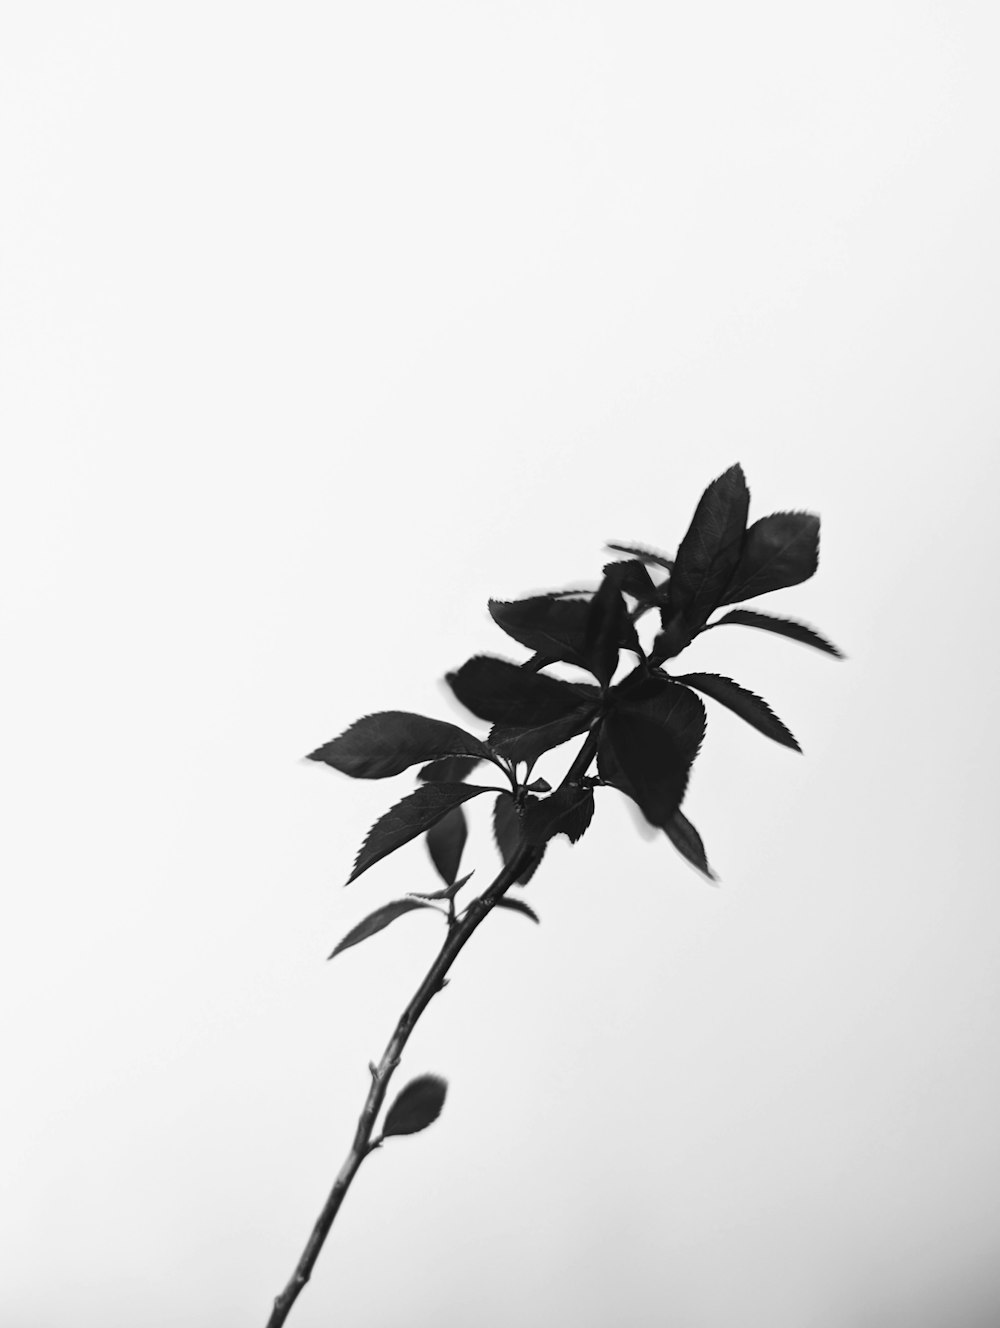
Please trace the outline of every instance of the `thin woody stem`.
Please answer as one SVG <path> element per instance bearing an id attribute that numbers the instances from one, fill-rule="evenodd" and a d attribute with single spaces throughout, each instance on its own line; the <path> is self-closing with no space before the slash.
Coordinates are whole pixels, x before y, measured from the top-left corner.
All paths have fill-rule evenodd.
<path id="1" fill-rule="evenodd" d="M 416 1023 L 434 995 L 443 988 L 448 971 L 472 934 L 514 882 L 536 861 L 542 849 L 526 844 L 500 872 L 483 894 L 473 900 L 449 932 L 426 975 L 402 1014 L 379 1063 L 370 1065 L 371 1083 L 357 1126 L 352 1145 L 291 1278 L 281 1293 L 276 1297 L 266 1328 L 280 1328 L 285 1322 L 296 1299 L 309 1280 L 316 1262 L 349 1187 L 365 1158 L 381 1144 L 372 1138 L 376 1119 L 385 1097 L 389 1082 Z M 599 725 L 590 733 L 560 784 L 561 788 L 578 780 L 587 772 L 596 751 Z"/>

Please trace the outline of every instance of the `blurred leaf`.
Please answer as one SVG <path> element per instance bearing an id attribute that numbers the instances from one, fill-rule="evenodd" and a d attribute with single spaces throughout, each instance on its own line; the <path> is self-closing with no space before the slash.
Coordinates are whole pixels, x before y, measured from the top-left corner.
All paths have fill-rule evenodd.
<path id="1" fill-rule="evenodd" d="M 509 865 L 526 844 L 523 820 L 524 813 L 519 811 L 511 794 L 505 792 L 499 794 L 494 805 L 493 820 L 494 837 L 504 865 Z M 526 885 L 540 864 L 544 851 L 543 847 L 536 858 L 517 880 L 517 884 Z M 525 801 L 530 806 L 535 800 L 530 794 Z"/>
<path id="2" fill-rule="evenodd" d="M 505 727 L 535 728 L 562 719 L 579 709 L 583 698 L 572 684 L 537 673 L 496 657 L 479 655 L 470 659 L 458 670 L 447 675 L 447 680 L 458 700 L 480 718 Z"/>
<path id="3" fill-rule="evenodd" d="M 425 781 L 452 782 L 462 782 L 480 763 L 480 757 L 451 756 L 439 759 L 423 767 L 418 773 L 418 779 Z"/>
<path id="4" fill-rule="evenodd" d="M 803 623 L 757 611 L 738 609 L 729 611 L 714 623 L 709 624 L 709 628 L 727 624 L 747 625 L 771 632 L 811 646 L 839 658 L 843 658 L 842 652 L 813 629 Z"/>
<path id="5" fill-rule="evenodd" d="M 382 930 L 397 918 L 410 911 L 422 908 L 433 908 L 431 904 L 415 898 L 392 901 L 374 911 L 349 931 L 327 958 L 331 959 L 341 952 L 357 944 Z"/>
<path id="6" fill-rule="evenodd" d="M 502 896 L 495 902 L 495 907 L 503 908 L 518 912 L 528 917 L 536 923 L 540 923 L 540 919 L 534 910 L 525 903 L 517 899 L 513 899 L 506 896 Z"/>
<path id="7" fill-rule="evenodd" d="M 612 573 L 618 574 L 620 591 L 641 602 L 648 601 L 657 594 L 658 588 L 653 581 L 643 560 L 638 558 L 628 560 L 612 562 L 605 565 L 602 572 L 606 576 Z"/>
<path id="8" fill-rule="evenodd" d="M 453 724 L 402 711 L 385 711 L 366 716 L 352 724 L 343 734 L 309 754 L 309 759 L 323 762 L 352 777 L 374 779 L 387 777 L 400 773 L 414 764 L 447 754 L 465 754 L 480 758 L 490 756 L 489 750 L 482 741 Z"/>
<path id="9" fill-rule="evenodd" d="M 551 660 L 570 663 L 592 672 L 585 643 L 585 637 L 590 605 L 582 600 L 536 596 L 512 602 L 490 600 L 488 607 L 493 619 L 505 632 L 530 650 L 541 653 Z"/>
<path id="10" fill-rule="evenodd" d="M 703 843 L 696 829 L 683 813 L 678 809 L 665 823 L 663 829 L 677 850 L 700 872 L 713 881 L 718 879 L 708 865 Z"/>
<path id="11" fill-rule="evenodd" d="M 467 822 L 463 807 L 459 805 L 452 809 L 427 832 L 426 841 L 431 858 L 438 873 L 447 885 L 452 885 L 456 879 L 467 837 Z"/>
<path id="12" fill-rule="evenodd" d="M 590 669 L 603 688 L 608 686 L 617 668 L 620 648 L 625 648 L 642 657 L 643 653 L 620 588 L 623 573 L 612 564 L 610 571 L 606 571 L 599 588 L 590 603 L 585 626 L 584 645 Z"/>
<path id="13" fill-rule="evenodd" d="M 455 807 L 472 797 L 489 790 L 482 786 L 436 782 L 423 785 L 395 805 L 372 826 L 357 856 L 348 884 L 352 882 L 373 864 L 429 829 Z"/>
<path id="14" fill-rule="evenodd" d="M 674 561 L 668 558 L 663 554 L 641 545 L 616 543 L 608 543 L 604 546 L 614 551 L 628 554 L 645 564 L 658 566 L 670 571 L 674 566 Z"/>
<path id="15" fill-rule="evenodd" d="M 688 627 L 696 631 L 717 606 L 740 561 L 749 504 L 749 495 L 741 466 L 736 463 L 710 484 L 700 499 L 690 526 L 679 547 L 670 583 L 670 601 L 673 612 L 682 612 Z"/>
<path id="16" fill-rule="evenodd" d="M 633 798 L 651 824 L 663 827 L 682 802 L 690 771 L 705 731 L 705 709 L 695 694 L 685 687 L 656 675 L 644 679 L 635 675 L 618 689 L 621 699 L 604 720 L 598 752 L 598 769 L 602 778 Z"/>
<path id="17" fill-rule="evenodd" d="M 727 677 L 709 673 L 693 673 L 674 677 L 674 681 L 694 688 L 724 705 L 756 729 L 780 744 L 801 752 L 799 744 L 788 728 L 773 712 L 764 700 Z"/>
<path id="18" fill-rule="evenodd" d="M 582 836 L 590 824 L 594 810 L 594 799 L 592 787 L 575 783 L 558 787 L 550 796 L 532 802 L 525 810 L 523 821 L 524 833 L 529 843 L 542 846 L 557 834 L 564 834 L 575 844 Z"/>
<path id="19" fill-rule="evenodd" d="M 554 748 L 588 730 L 600 711 L 597 706 L 585 705 L 547 724 L 531 727 L 506 726 L 494 725 L 490 733 L 490 742 L 498 752 L 513 760 L 533 762 L 545 752 Z"/>
<path id="20" fill-rule="evenodd" d="M 413 1134 L 426 1128 L 438 1118 L 443 1108 L 447 1090 L 447 1080 L 435 1075 L 423 1075 L 414 1079 L 404 1087 L 388 1110 L 382 1130 L 383 1137 Z"/>
<path id="21" fill-rule="evenodd" d="M 810 578 L 817 570 L 820 520 L 816 514 L 800 512 L 777 512 L 759 519 L 747 531 L 740 558 L 729 583 L 717 603 L 732 603 L 798 584 Z"/>

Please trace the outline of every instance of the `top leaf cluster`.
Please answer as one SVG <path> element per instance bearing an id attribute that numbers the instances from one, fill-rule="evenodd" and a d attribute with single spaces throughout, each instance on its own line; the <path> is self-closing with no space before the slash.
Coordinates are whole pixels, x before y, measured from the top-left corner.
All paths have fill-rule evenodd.
<path id="1" fill-rule="evenodd" d="M 396 848 L 426 832 L 434 861 L 447 886 L 454 887 L 466 831 L 463 802 L 488 791 L 495 793 L 494 830 L 505 861 L 523 863 L 522 882 L 536 869 L 548 839 L 563 832 L 575 843 L 593 817 L 595 788 L 612 787 L 635 802 L 648 822 L 662 830 L 689 861 L 710 876 L 701 837 L 680 810 L 705 730 L 704 695 L 723 705 L 773 740 L 798 751 L 796 738 L 761 698 L 724 675 L 711 673 L 671 674 L 666 667 L 698 634 L 726 624 L 755 626 L 837 656 L 840 652 L 806 624 L 739 607 L 709 622 L 718 609 L 801 583 L 813 575 L 818 565 L 819 517 L 806 512 L 778 511 L 748 525 L 749 493 L 741 467 L 735 464 L 707 487 L 673 559 L 639 545 L 610 545 L 628 557 L 608 564 L 595 592 L 559 592 L 511 601 L 489 601 L 491 617 L 504 632 L 533 654 L 521 665 L 492 655 L 475 655 L 447 678 L 459 702 L 491 727 L 485 740 L 454 724 L 395 710 L 368 715 L 310 755 L 348 775 L 381 779 L 430 761 L 418 787 L 375 823 L 359 853 L 350 880 Z M 557 789 L 531 776 L 542 754 L 586 734 L 581 756 Z M 486 761 L 505 777 L 501 787 L 465 783 L 468 772 Z M 659 617 L 659 629 L 647 654 L 640 643 L 635 622 L 651 611 Z M 571 664 L 591 675 L 592 683 L 574 682 L 544 672 L 555 663 Z M 634 660 L 632 668 L 615 683 L 623 653 Z"/>

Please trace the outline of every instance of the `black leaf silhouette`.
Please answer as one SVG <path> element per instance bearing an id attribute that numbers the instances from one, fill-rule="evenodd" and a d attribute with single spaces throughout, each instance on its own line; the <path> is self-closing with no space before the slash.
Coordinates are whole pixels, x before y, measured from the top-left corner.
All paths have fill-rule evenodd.
<path id="1" fill-rule="evenodd" d="M 382 1132 L 383 1137 L 413 1134 L 424 1129 L 435 1121 L 442 1111 L 447 1091 L 447 1081 L 441 1077 L 427 1074 L 415 1078 L 403 1088 L 387 1112 Z"/>
<path id="2" fill-rule="evenodd" d="M 309 759 L 323 762 L 352 777 L 374 779 L 392 776 L 417 763 L 450 754 L 462 754 L 479 758 L 490 757 L 489 750 L 482 741 L 453 724 L 402 711 L 385 711 L 366 716 L 355 722 L 342 734 L 309 754 Z"/>
<path id="3" fill-rule="evenodd" d="M 412 898 L 393 901 L 374 911 L 349 931 L 337 945 L 328 957 L 330 959 L 345 950 L 376 934 L 400 916 L 415 909 L 433 907 L 433 905 L 420 899 Z"/>
<path id="4" fill-rule="evenodd" d="M 455 807 L 472 797 L 489 790 L 482 786 L 436 782 L 425 784 L 396 804 L 372 826 L 357 856 L 348 884 L 352 882 L 373 864 L 429 829 Z"/>
<path id="5" fill-rule="evenodd" d="M 843 658 L 842 652 L 812 628 L 800 622 L 753 610 L 736 609 L 730 610 L 704 630 L 727 624 L 747 625 L 774 633 L 813 647 L 838 658 Z"/>
<path id="6" fill-rule="evenodd" d="M 707 673 L 694 673 L 674 677 L 675 681 L 694 688 L 724 705 L 756 729 L 777 742 L 800 752 L 799 744 L 788 728 L 774 713 L 762 698 L 725 676 Z"/>

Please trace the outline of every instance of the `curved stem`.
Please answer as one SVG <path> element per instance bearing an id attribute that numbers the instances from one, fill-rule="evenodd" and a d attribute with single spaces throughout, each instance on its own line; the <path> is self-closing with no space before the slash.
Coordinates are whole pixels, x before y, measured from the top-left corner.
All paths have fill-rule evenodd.
<path id="1" fill-rule="evenodd" d="M 446 975 L 463 947 L 497 902 L 539 855 L 541 848 L 525 845 L 501 871 L 481 896 L 472 901 L 459 920 L 452 926 L 429 970 L 400 1017 L 378 1065 L 370 1064 L 371 1084 L 357 1125 L 353 1142 L 291 1278 L 281 1293 L 276 1297 L 266 1328 L 280 1328 L 310 1277 L 324 1243 L 349 1187 L 365 1158 L 381 1144 L 372 1138 L 375 1122 L 384 1100 L 389 1082 L 418 1019 L 434 996 L 446 984 Z M 594 726 L 560 784 L 564 786 L 581 778 L 588 769 L 596 751 L 599 726 Z"/>

